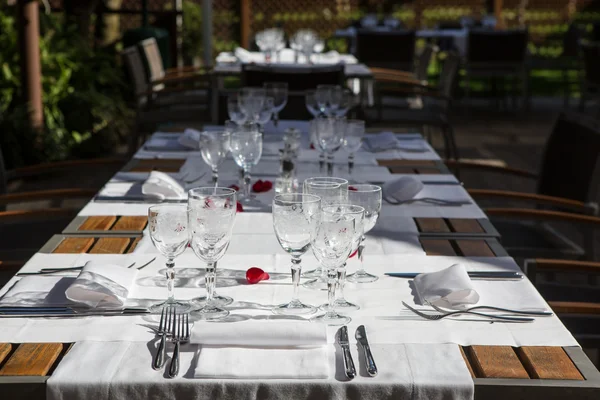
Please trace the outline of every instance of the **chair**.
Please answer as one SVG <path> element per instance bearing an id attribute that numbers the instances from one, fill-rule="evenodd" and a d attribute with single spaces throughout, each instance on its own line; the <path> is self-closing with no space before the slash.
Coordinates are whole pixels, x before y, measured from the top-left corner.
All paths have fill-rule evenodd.
<path id="1" fill-rule="evenodd" d="M 441 129 L 444 138 L 446 158 L 459 159 L 459 154 L 454 135 L 453 129 L 449 121 L 448 113 L 451 104 L 454 86 L 460 62 L 460 57 L 456 53 L 450 52 L 444 61 L 437 88 L 430 86 L 419 81 L 391 75 L 381 75 L 378 84 L 385 83 L 396 84 L 396 87 L 387 87 L 381 92 L 377 91 L 381 97 L 384 93 L 392 93 L 396 95 L 411 96 L 421 96 L 425 102 L 422 109 L 416 109 L 394 110 L 393 121 L 403 125 L 422 127 L 436 127 Z"/>
<path id="2" fill-rule="evenodd" d="M 600 193 L 600 121 L 586 115 L 562 112 L 557 119 L 545 148 L 539 175 L 518 169 L 487 165 L 485 169 L 515 176 L 537 180 L 537 189 L 535 193 L 527 193 L 481 189 L 468 189 L 469 194 L 476 198 L 491 198 L 534 203 L 538 208 L 490 208 L 484 209 L 502 236 L 502 243 L 511 256 L 522 258 L 537 257 L 552 258 L 585 259 L 592 260 L 596 258 L 595 231 L 591 225 L 585 223 L 588 215 L 598 215 L 598 206 L 596 202 Z M 565 235 L 550 225 L 551 222 L 565 222 L 569 224 L 582 223 L 583 247 L 576 244 Z M 446 164 L 450 167 L 482 169 L 482 166 L 475 163 L 450 161 Z"/>
<path id="3" fill-rule="evenodd" d="M 344 85 L 344 69 L 343 64 L 331 65 L 299 66 L 261 65 L 244 64 L 242 67 L 241 78 L 242 85 L 245 87 L 262 87 L 265 82 L 284 82 L 288 83 L 288 102 L 286 106 L 280 114 L 280 119 L 310 119 L 311 116 L 306 109 L 304 95 L 307 90 L 315 89 L 319 85 L 327 84 L 334 85 Z"/>
<path id="4" fill-rule="evenodd" d="M 437 45 L 427 44 L 420 54 L 416 62 L 411 71 L 402 71 L 391 69 L 374 67 L 370 68 L 374 78 L 376 81 L 379 77 L 394 76 L 400 78 L 404 77 L 409 80 L 414 80 L 427 83 L 429 67 L 434 54 L 438 51 Z"/>
<path id="5" fill-rule="evenodd" d="M 492 84 L 495 89 L 496 79 L 504 80 L 510 77 L 513 81 L 513 103 L 516 107 L 516 81 L 520 80 L 523 98 L 524 102 L 527 98 L 528 88 L 528 69 L 526 61 L 528 38 L 528 33 L 527 29 L 503 30 L 474 29 L 469 30 L 467 42 L 468 46 L 466 58 L 464 63 L 465 75 L 465 96 L 469 101 L 471 92 L 470 83 L 472 78 L 493 78 Z"/>
<path id="6" fill-rule="evenodd" d="M 579 108 L 582 113 L 585 107 L 585 102 L 591 97 L 600 98 L 600 43 L 596 43 L 583 41 L 580 44 L 584 70 L 584 76 L 581 83 L 581 91 Z"/>
<path id="7" fill-rule="evenodd" d="M 358 29 L 356 39 L 356 56 L 360 62 L 372 67 L 387 68 L 408 71 L 413 70 L 414 57 L 415 51 L 415 32 L 404 30 L 372 30 Z"/>

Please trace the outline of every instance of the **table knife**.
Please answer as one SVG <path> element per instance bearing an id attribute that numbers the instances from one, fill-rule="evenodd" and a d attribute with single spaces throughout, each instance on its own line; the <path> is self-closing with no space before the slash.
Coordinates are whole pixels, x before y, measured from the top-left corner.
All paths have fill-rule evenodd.
<path id="1" fill-rule="evenodd" d="M 493 279 L 502 280 L 519 280 L 523 279 L 523 275 L 519 272 L 505 271 L 467 271 L 470 278 L 474 279 L 495 280 Z M 412 272 L 408 272 L 406 273 L 385 273 L 385 275 L 393 277 L 404 278 L 414 278 L 418 275 L 422 273 Z"/>
<path id="2" fill-rule="evenodd" d="M 141 308 L 107 309 L 79 309 L 67 307 L 17 307 L 0 307 L 0 318 L 35 318 L 58 317 L 76 317 L 99 316 L 112 316 L 135 315 L 149 314 L 149 309 Z"/>
<path id="3" fill-rule="evenodd" d="M 352 380 L 356 375 L 356 371 L 355 367 L 350 350 L 349 343 L 348 335 L 348 331 L 346 326 L 342 326 L 338 331 L 337 339 L 339 344 L 342 349 L 343 353 L 343 358 L 345 370 L 345 374 L 348 379 Z"/>
<path id="4" fill-rule="evenodd" d="M 108 202 L 131 203 L 146 203 L 150 204 L 167 203 L 186 203 L 188 199 L 163 199 L 155 198 L 144 196 L 97 196 L 93 198 L 93 202 Z"/>
<path id="5" fill-rule="evenodd" d="M 439 180 L 422 180 L 421 182 L 426 185 L 463 185 L 462 182 L 455 181 Z"/>
<path id="6" fill-rule="evenodd" d="M 364 325 L 360 325 L 357 329 L 355 333 L 355 337 L 358 342 L 362 346 L 364 353 L 366 364 L 366 369 L 368 374 L 372 377 L 377 375 L 378 371 L 372 354 L 370 348 L 367 337 L 366 332 Z"/>

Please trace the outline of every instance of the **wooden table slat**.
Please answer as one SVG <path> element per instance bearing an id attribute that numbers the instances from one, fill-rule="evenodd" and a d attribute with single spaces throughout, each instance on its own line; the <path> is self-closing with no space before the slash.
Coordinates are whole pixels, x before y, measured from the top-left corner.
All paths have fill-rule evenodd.
<path id="1" fill-rule="evenodd" d="M 417 225 L 420 231 L 424 233 L 443 232 L 450 232 L 450 230 L 443 218 L 414 218 Z"/>
<path id="2" fill-rule="evenodd" d="M 421 244 L 427 255 L 436 256 L 455 256 L 457 255 L 449 240 L 447 239 L 432 239 L 420 238 Z"/>
<path id="3" fill-rule="evenodd" d="M 448 222 L 453 231 L 457 233 L 485 233 L 483 228 L 477 219 L 466 219 L 460 218 L 462 219 L 448 219 Z"/>
<path id="4" fill-rule="evenodd" d="M 475 345 L 467 348 L 467 353 L 469 351 L 470 359 L 473 363 L 473 368 L 478 377 L 483 378 L 506 378 L 529 379 L 529 375 L 521 363 L 512 347 L 508 346 L 481 346 Z"/>
<path id="5" fill-rule="evenodd" d="M 379 166 L 395 167 L 410 166 L 426 166 L 435 167 L 437 162 L 434 160 L 418 160 L 396 159 L 378 159 L 377 162 Z"/>
<path id="6" fill-rule="evenodd" d="M 443 174 L 446 172 L 442 172 L 440 169 L 436 168 L 419 167 L 415 169 L 415 172 L 418 174 L 422 174 L 426 175 L 433 174 Z"/>
<path id="7" fill-rule="evenodd" d="M 52 252 L 55 253 L 70 253 L 68 254 L 84 253 L 88 251 L 94 243 L 94 237 L 65 237 L 59 244 Z"/>
<path id="8" fill-rule="evenodd" d="M 137 230 L 141 231 L 146 227 L 148 216 L 121 216 L 115 225 L 110 229 L 116 231 L 126 231 L 124 230 L 130 231 Z"/>
<path id="9" fill-rule="evenodd" d="M 116 220 L 116 216 L 88 216 L 78 229 L 80 231 L 92 231 L 90 230 L 104 231 L 109 230 L 113 225 Z"/>
<path id="10" fill-rule="evenodd" d="M 140 237 L 134 239 L 130 247 L 127 251 L 127 253 L 132 253 L 135 249 L 142 238 Z"/>
<path id="11" fill-rule="evenodd" d="M 476 376 L 474 372 L 470 362 L 462 346 L 459 346 L 460 351 L 468 370 L 472 378 L 476 378 Z"/>
<path id="12" fill-rule="evenodd" d="M 129 246 L 130 242 L 130 238 L 123 238 L 119 237 L 115 238 L 109 237 L 102 237 L 104 238 L 99 238 L 95 245 L 89 252 L 91 254 L 123 254 Z"/>
<path id="13" fill-rule="evenodd" d="M 0 371 L 0 376 L 46 376 L 61 353 L 63 346 L 61 343 L 26 343 L 20 345 L 12 355 Z"/>
<path id="14" fill-rule="evenodd" d="M 561 347 L 539 346 L 534 347 L 523 347 L 516 349 L 516 351 L 529 374 L 532 378 L 543 379 L 580 380 L 584 379 L 569 357 Z"/>
<path id="15" fill-rule="evenodd" d="M 12 345 L 9 343 L 0 343 L 0 364 L 1 366 L 3 362 L 10 353 L 12 349 Z"/>
<path id="16" fill-rule="evenodd" d="M 485 240 L 462 240 L 458 239 L 455 241 L 463 256 L 468 257 L 495 257 L 495 255 Z"/>
<path id="17" fill-rule="evenodd" d="M 393 174 L 416 174 L 416 172 L 415 168 L 407 167 L 389 167 L 390 172 Z"/>

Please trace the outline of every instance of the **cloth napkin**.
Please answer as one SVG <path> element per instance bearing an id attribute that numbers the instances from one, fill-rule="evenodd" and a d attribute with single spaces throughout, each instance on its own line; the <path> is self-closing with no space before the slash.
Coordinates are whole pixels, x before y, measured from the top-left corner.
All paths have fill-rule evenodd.
<path id="1" fill-rule="evenodd" d="M 391 181 L 385 183 L 382 188 L 383 196 L 392 199 L 399 201 L 404 201 L 412 199 L 423 190 L 424 184 L 419 180 L 410 176 L 405 176 L 398 179 Z"/>
<path id="2" fill-rule="evenodd" d="M 436 272 L 421 274 L 415 277 L 414 282 L 415 288 L 421 301 L 425 304 L 433 304 L 440 307 L 455 308 L 460 308 L 475 304 L 479 301 L 479 295 L 473 286 L 470 278 L 465 268 L 462 264 L 455 264 L 447 268 Z"/>
<path id="3" fill-rule="evenodd" d="M 372 152 L 378 152 L 390 150 L 399 148 L 399 142 L 394 133 L 390 132 L 382 132 L 378 134 L 365 135 L 363 142 L 363 147 Z"/>
<path id="4" fill-rule="evenodd" d="M 193 327 L 190 342 L 201 345 L 199 350 L 197 363 L 194 374 L 194 378 L 249 379 L 323 379 L 329 377 L 329 356 L 327 348 L 326 326 L 304 322 L 292 322 L 246 321 L 233 324 L 218 324 L 203 322 L 196 322 Z"/>
<path id="5" fill-rule="evenodd" d="M 183 199 L 187 196 L 185 189 L 174 179 L 165 173 L 158 171 L 152 171 L 147 179 L 142 186 L 142 192 L 143 194 L 157 197 L 161 199 L 168 198 L 174 198 Z"/>
<path id="6" fill-rule="evenodd" d="M 66 306 L 73 305 L 73 302 L 68 299 L 65 294 L 70 285 L 75 281 L 75 277 L 55 276 L 41 276 L 27 276 L 20 279 L 0 300 L 0 306 Z"/>
<path id="7" fill-rule="evenodd" d="M 123 307 L 132 288 L 136 279 L 138 270 L 125 268 L 117 265 L 106 264 L 95 261 L 88 261 L 77 278 L 67 289 L 65 294 L 68 299 L 76 303 L 84 304 L 93 308 L 100 307 L 111 307 L 116 308 Z"/>
<path id="8" fill-rule="evenodd" d="M 178 143 L 183 146 L 190 149 L 199 150 L 199 142 L 201 133 L 199 131 L 189 128 L 184 130 L 183 134 L 180 135 L 178 139 Z"/>

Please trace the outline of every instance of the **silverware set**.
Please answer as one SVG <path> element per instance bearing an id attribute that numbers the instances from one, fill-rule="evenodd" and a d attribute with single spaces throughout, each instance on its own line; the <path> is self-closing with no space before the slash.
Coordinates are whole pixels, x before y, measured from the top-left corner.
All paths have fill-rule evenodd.
<path id="1" fill-rule="evenodd" d="M 160 336 L 160 340 L 157 351 L 152 363 L 153 369 L 158 370 L 162 369 L 166 362 L 166 343 L 169 337 L 175 345 L 172 358 L 168 370 L 168 374 L 169 378 L 173 378 L 177 376 L 179 372 L 180 358 L 180 345 L 189 342 L 190 338 L 189 313 L 181 313 L 177 314 L 174 307 L 165 307 L 162 311 L 158 329 L 157 330 L 157 335 Z"/>
<path id="2" fill-rule="evenodd" d="M 58 273 L 65 272 L 81 271 L 83 268 L 83 266 L 74 266 L 76 267 L 56 268 L 43 268 L 38 271 L 30 272 L 25 272 L 17 273 L 16 276 L 41 275 Z M 156 256 L 154 258 L 147 262 L 137 268 L 137 270 L 141 270 L 149 265 L 156 260 Z M 133 267 L 137 264 L 134 262 L 125 268 L 132 269 Z"/>
<path id="3" fill-rule="evenodd" d="M 356 370 L 350 350 L 347 326 L 342 326 L 338 331 L 336 338 L 338 343 L 342 349 L 345 374 L 348 379 L 351 380 L 356 376 Z M 363 350 L 366 364 L 367 373 L 372 377 L 376 376 L 378 372 L 368 341 L 364 325 L 360 325 L 355 332 L 355 337 L 357 341 L 361 346 Z"/>

